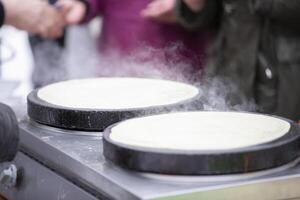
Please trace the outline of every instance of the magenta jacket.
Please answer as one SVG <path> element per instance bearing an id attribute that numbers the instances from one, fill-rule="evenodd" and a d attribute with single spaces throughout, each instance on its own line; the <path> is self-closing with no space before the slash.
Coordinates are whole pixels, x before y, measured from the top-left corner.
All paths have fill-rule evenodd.
<path id="1" fill-rule="evenodd" d="M 199 70 L 202 67 L 205 56 L 205 52 L 209 38 L 209 33 L 204 31 L 190 32 L 176 24 L 169 25 L 160 23 L 141 17 L 140 13 L 152 0 L 87 0 L 89 5 L 86 22 L 96 16 L 103 16 L 103 22 L 102 33 L 99 38 L 98 45 L 101 53 L 107 53 L 113 51 L 117 51 L 122 55 L 131 55 L 146 49 L 151 49 L 151 55 L 149 55 L 149 59 L 154 56 L 160 58 L 162 62 L 173 63 L 178 61 L 189 63 Z"/>

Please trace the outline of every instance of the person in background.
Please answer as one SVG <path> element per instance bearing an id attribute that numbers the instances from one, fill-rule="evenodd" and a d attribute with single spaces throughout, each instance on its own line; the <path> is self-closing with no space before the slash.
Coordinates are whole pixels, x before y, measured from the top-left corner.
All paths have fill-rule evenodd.
<path id="1" fill-rule="evenodd" d="M 47 1 L 36 0 L 0 0 L 1 5 L 0 10 L 0 24 L 4 23 L 29 32 L 31 34 L 30 41 L 34 58 L 35 64 L 32 77 L 33 86 L 36 88 L 60 79 L 60 77 L 64 75 L 64 70 L 60 61 L 62 56 L 62 48 L 64 45 L 64 29 L 65 23 L 63 13 L 56 7 L 52 5 L 56 1 L 50 0 L 48 5 Z M 55 40 L 48 40 L 50 39 L 57 39 Z"/>
<path id="2" fill-rule="evenodd" d="M 65 30 L 63 35 L 54 39 L 50 38 L 44 38 L 38 35 L 34 34 L 30 34 L 29 40 L 33 56 L 34 65 L 32 73 L 32 84 L 34 88 L 39 88 L 46 85 L 56 82 L 60 81 L 65 80 L 66 74 L 66 68 L 64 64 L 63 60 L 65 56 Z M 48 0 L 49 5 L 50 5 L 59 11 L 61 10 L 55 5 L 58 0 Z M 60 20 L 64 22 L 64 18 Z M 46 15 L 42 17 L 47 17 Z"/>
<path id="3" fill-rule="evenodd" d="M 63 34 L 64 20 L 63 14 L 56 11 L 56 9 L 50 6 L 46 2 L 39 0 L 0 0 L 0 27 L 4 24 L 11 25 L 19 29 L 21 29 L 34 34 L 37 34 L 45 38 L 55 38 L 59 37 Z"/>
<path id="4" fill-rule="evenodd" d="M 58 12 L 54 9 L 42 1 L 38 0 L 0 0 L 0 27 L 4 24 L 10 25 L 20 29 L 25 30 L 31 33 L 38 34 L 46 38 L 55 38 L 61 36 L 63 32 L 64 23 L 62 14 Z M 12 160 L 15 156 L 18 150 L 19 138 L 19 133 L 18 122 L 15 114 L 10 107 L 4 104 L 0 103 L 0 163 Z M 48 18 L 41 18 L 46 15 Z M 1 194 L 0 199 L 2 199 Z"/>
<path id="5" fill-rule="evenodd" d="M 157 1 L 149 0 L 125 0 L 121 1 L 117 0 L 80 0 L 75 1 L 71 0 L 59 0 L 59 6 L 65 9 L 66 17 L 66 22 L 70 25 L 77 24 L 83 22 L 88 22 L 96 16 L 103 16 L 103 22 L 102 33 L 99 38 L 98 45 L 102 58 L 108 55 L 117 54 L 121 56 L 121 58 L 134 57 L 139 61 L 149 61 L 158 60 L 158 63 L 162 63 L 166 66 L 170 65 L 170 68 L 175 67 L 177 61 L 189 63 L 193 68 L 188 67 L 184 69 L 191 74 L 200 71 L 205 61 L 205 53 L 211 37 L 211 35 L 207 30 L 202 30 L 191 32 L 184 29 L 173 19 L 169 19 L 163 22 L 158 22 L 148 18 L 147 14 L 152 8 L 153 3 Z M 162 3 L 167 2 L 171 4 L 175 4 L 175 0 L 158 0 Z"/>
<path id="6" fill-rule="evenodd" d="M 300 28 L 299 24 L 300 18 L 300 0 L 294 0 L 222 0 L 178 0 L 174 7 L 178 22 L 188 29 L 197 29 L 205 27 L 214 27 L 217 34 L 216 39 L 209 53 L 208 63 L 205 67 L 207 77 L 218 77 L 233 83 L 237 88 L 229 92 L 228 97 L 228 101 L 233 105 L 239 104 L 244 99 L 255 102 L 260 112 L 274 114 L 292 119 L 298 121 L 300 118 Z M 170 7 L 164 7 L 158 12 L 148 15 L 157 20 L 162 20 L 169 11 Z"/>

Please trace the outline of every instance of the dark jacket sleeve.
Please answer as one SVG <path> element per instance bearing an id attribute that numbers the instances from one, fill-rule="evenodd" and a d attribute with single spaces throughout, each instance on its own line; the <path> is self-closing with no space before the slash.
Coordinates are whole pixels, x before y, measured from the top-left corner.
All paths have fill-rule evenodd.
<path id="1" fill-rule="evenodd" d="M 0 27 L 4 24 L 5 12 L 3 2 L 2 4 L 1 0 L 0 1 Z"/>
<path id="2" fill-rule="evenodd" d="M 201 12 L 197 13 L 194 12 L 190 10 L 186 4 L 181 0 L 177 0 L 175 11 L 175 13 L 180 24 L 186 28 L 191 30 L 201 28 L 213 27 L 218 21 L 218 16 L 220 12 L 220 3 L 219 5 L 220 0 L 207 0 L 204 8 Z"/>
<path id="3" fill-rule="evenodd" d="M 18 148 L 19 136 L 19 130 L 17 120 L 15 115 L 11 108 L 5 105 L 0 103 L 0 162 L 11 161 L 14 157 L 17 152 Z"/>
<path id="4" fill-rule="evenodd" d="M 277 22 L 287 25 L 299 26 L 300 18 L 300 1 L 298 0 L 253 0 L 254 8 L 257 12 L 276 21 Z"/>
<path id="5" fill-rule="evenodd" d="M 82 23 L 85 23 L 90 21 L 95 17 L 99 15 L 104 12 L 105 6 L 105 5 L 104 1 L 96 0 L 79 0 L 82 1 L 84 3 L 85 3 L 87 9 L 86 10 L 85 18 L 83 19 Z"/>

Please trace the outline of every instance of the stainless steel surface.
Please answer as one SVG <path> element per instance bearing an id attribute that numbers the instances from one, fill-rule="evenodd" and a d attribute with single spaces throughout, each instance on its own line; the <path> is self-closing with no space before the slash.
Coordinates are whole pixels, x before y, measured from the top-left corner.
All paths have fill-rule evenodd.
<path id="1" fill-rule="evenodd" d="M 42 129 L 44 129 L 51 132 L 63 134 L 69 134 L 73 136 L 75 135 L 80 136 L 89 136 L 98 137 L 102 137 L 102 133 L 100 132 L 96 132 L 88 131 L 90 132 L 80 131 L 75 131 L 64 129 L 53 127 L 41 124 L 38 123 L 32 120 L 27 118 L 26 120 L 33 126 Z"/>
<path id="2" fill-rule="evenodd" d="M 17 168 L 14 164 L 10 164 L 7 168 L 3 169 L 0 175 L 0 183 L 6 188 L 12 188 L 16 186 L 17 178 Z"/>
<path id="3" fill-rule="evenodd" d="M 90 194 L 83 189 L 74 184 L 60 176 L 51 170 L 42 165 L 26 155 L 22 153 L 18 153 L 13 163 L 22 170 L 19 178 L 18 183 L 15 187 L 11 188 L 0 187 L 0 193 L 4 195 L 7 199 L 12 200 L 95 200 L 99 199 Z"/>
<path id="4" fill-rule="evenodd" d="M 129 200 L 140 199 L 242 199 L 284 199 L 300 197 L 300 190 L 298 189 L 300 182 L 300 166 L 298 161 L 279 168 L 260 172 L 241 175 L 219 176 L 200 176 L 196 177 L 184 176 L 173 176 L 146 174 L 139 173 L 123 169 L 116 166 L 105 160 L 102 154 L 102 142 L 101 133 L 91 135 L 77 134 L 70 131 L 66 135 L 63 131 L 55 129 L 46 129 L 40 126 L 35 126 L 27 121 L 20 123 L 21 131 L 21 150 L 29 154 L 40 161 L 46 166 L 55 170 L 59 175 L 96 194 L 115 199 Z"/>

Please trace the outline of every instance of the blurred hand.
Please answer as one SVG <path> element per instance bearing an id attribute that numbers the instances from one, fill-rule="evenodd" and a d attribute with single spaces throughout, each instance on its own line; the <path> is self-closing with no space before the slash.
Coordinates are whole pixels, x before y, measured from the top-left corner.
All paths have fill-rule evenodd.
<path id="1" fill-rule="evenodd" d="M 27 31 L 33 34 L 37 34 L 44 38 L 56 38 L 62 36 L 63 32 L 64 24 L 64 20 L 62 14 L 57 11 L 57 9 L 49 5 L 47 1 L 39 0 L 2 0 L 6 11 L 5 23 L 16 27 L 17 28 Z"/>
<path id="2" fill-rule="evenodd" d="M 60 11 L 61 11 L 64 16 L 65 23 L 68 25 L 74 25 L 80 23 L 84 18 L 87 10 L 86 6 L 83 2 L 76 0 L 59 0 L 56 5 Z"/>
<path id="3" fill-rule="evenodd" d="M 169 23 L 176 23 L 176 17 L 174 13 L 175 3 L 176 5 L 176 0 L 153 0 L 152 2 L 148 4 L 148 5 L 141 13 L 141 14 L 143 17 L 152 19 L 160 22 Z"/>
<path id="4" fill-rule="evenodd" d="M 197 12 L 201 11 L 204 7 L 205 3 L 206 0 L 183 0 L 185 3 L 192 11 Z"/>

